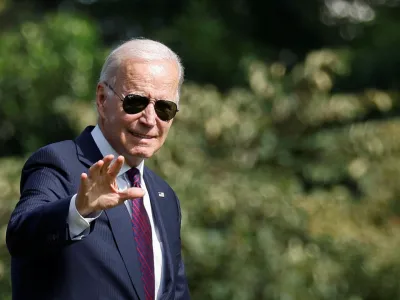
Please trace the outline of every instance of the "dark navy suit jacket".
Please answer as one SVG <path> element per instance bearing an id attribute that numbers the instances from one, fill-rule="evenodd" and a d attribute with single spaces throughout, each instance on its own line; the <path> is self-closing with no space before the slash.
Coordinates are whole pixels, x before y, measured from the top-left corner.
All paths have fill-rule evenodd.
<path id="1" fill-rule="evenodd" d="M 49 145 L 37 151 L 27 161 L 22 171 L 20 200 L 12 214 L 7 229 L 7 245 L 12 258 L 11 271 L 13 300 L 44 300 L 48 299 L 73 300 L 139 300 L 145 300 L 135 242 L 133 236 L 130 217 L 124 204 L 104 211 L 99 218 L 92 222 L 88 235 L 83 240 L 75 241 L 70 240 L 67 219 L 71 197 L 77 193 L 81 173 L 87 172 L 88 168 L 102 157 L 90 133 L 93 127 L 88 127 L 76 140 L 65 141 Z M 179 201 L 171 187 L 157 175 L 145 167 L 144 178 L 151 201 L 155 224 L 159 231 L 163 248 L 164 268 L 162 278 L 162 299 L 190 299 L 181 251 L 180 228 L 181 217 Z M 164 193 L 164 197 L 159 197 L 159 192 Z"/>

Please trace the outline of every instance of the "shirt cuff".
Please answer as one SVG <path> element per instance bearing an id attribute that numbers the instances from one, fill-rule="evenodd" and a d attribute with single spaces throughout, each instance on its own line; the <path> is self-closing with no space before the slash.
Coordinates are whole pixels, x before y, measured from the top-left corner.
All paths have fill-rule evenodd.
<path id="1" fill-rule="evenodd" d="M 79 240 L 88 235 L 84 232 L 90 227 L 90 223 L 96 219 L 101 215 L 102 211 L 85 218 L 78 213 L 80 212 L 77 211 L 75 202 L 76 198 L 76 193 L 71 199 L 69 209 L 69 211 L 67 219 L 67 224 L 68 222 L 70 236 L 72 240 Z"/>

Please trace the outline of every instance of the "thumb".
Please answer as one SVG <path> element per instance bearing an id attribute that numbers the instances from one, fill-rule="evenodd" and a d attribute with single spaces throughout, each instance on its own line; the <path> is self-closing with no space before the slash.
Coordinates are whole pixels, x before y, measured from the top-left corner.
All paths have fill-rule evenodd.
<path id="1" fill-rule="evenodd" d="M 140 198 L 144 196 L 145 193 L 143 189 L 136 187 L 132 187 L 125 190 L 119 192 L 120 199 L 124 201 L 130 199 Z"/>

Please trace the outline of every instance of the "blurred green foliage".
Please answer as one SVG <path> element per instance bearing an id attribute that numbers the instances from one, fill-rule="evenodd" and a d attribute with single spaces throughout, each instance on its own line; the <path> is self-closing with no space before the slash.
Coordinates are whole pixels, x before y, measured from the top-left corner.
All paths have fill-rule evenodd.
<path id="1" fill-rule="evenodd" d="M 26 21 L 13 30 L 0 33 L 0 95 L 1 99 L 0 120 L 0 143 L 8 146 L 0 149 L 0 155 L 22 155 L 56 139 L 62 138 L 66 139 L 72 136 L 73 132 L 67 123 L 66 116 L 58 110 L 74 100 L 89 100 L 93 95 L 93 89 L 97 81 L 97 75 L 101 67 L 103 56 L 103 48 L 99 47 L 99 38 L 95 27 L 89 22 L 81 18 L 60 14 L 48 16 L 40 22 Z"/>
<path id="2" fill-rule="evenodd" d="M 216 17 L 218 10 L 231 5 L 224 1 L 213 6 L 207 1 L 179 2 L 181 7 L 164 20 L 166 27 L 143 21 L 144 30 L 179 48 L 189 63 L 189 81 L 183 86 L 181 108 L 164 147 L 155 157 L 145 163 L 170 182 L 180 198 L 183 214 L 182 235 L 184 256 L 193 299 L 238 300 L 254 299 L 289 300 L 339 299 L 354 300 L 388 300 L 400 298 L 400 257 L 396 254 L 400 241 L 400 189 L 396 179 L 400 176 L 400 140 L 395 138 L 400 129 L 398 89 L 377 89 L 379 76 L 375 71 L 383 59 L 400 56 L 373 56 L 377 63 L 361 64 L 365 74 L 354 67 L 365 57 L 371 57 L 374 47 L 356 39 L 352 48 L 332 32 L 333 45 L 323 41 L 323 36 L 334 30 L 321 25 L 314 30 L 318 41 L 291 48 L 301 59 L 292 64 L 280 58 L 278 49 L 298 41 L 296 35 L 277 37 L 263 55 L 271 54 L 272 59 L 266 60 L 257 48 L 263 27 L 255 30 L 253 40 L 244 38 L 247 26 L 238 31 L 236 40 L 228 24 L 238 28 L 247 22 L 230 23 L 239 14 L 249 23 L 251 15 L 261 23 L 263 5 L 254 1 L 232 3 L 238 7 Z M 0 150 L 0 220 L 3 236 L 0 252 L 0 298 L 10 300 L 9 257 L 3 240 L 9 214 L 18 199 L 20 170 L 28 154 L 47 143 L 76 136 L 87 124 L 95 124 L 95 108 L 92 101 L 101 64 L 109 48 L 104 45 L 100 34 L 105 25 L 67 11 L 47 14 L 41 19 L 27 12 L 28 3 L 22 14 L 32 16 L 0 31 L 0 142 L 3 146 Z M 380 24 L 365 28 L 365 32 L 380 39 L 379 45 L 387 48 L 397 34 Z M 321 21 L 301 6 L 286 7 L 275 3 L 275 9 L 292 17 L 294 8 L 299 10 L 298 18 L 310 26 Z M 382 5 L 378 19 L 397 24 L 392 12 Z M 16 9 L 9 1 L 0 1 L 0 10 L 7 19 Z M 340 31 L 352 25 L 351 20 L 336 18 Z M 126 16 L 127 11 L 121 6 L 109 11 L 111 18 L 117 11 Z M 398 73 L 389 70 L 385 76 L 396 83 Z M 303 28 L 301 36 L 313 35 Z M 105 13 L 99 8 L 93 15 Z"/>

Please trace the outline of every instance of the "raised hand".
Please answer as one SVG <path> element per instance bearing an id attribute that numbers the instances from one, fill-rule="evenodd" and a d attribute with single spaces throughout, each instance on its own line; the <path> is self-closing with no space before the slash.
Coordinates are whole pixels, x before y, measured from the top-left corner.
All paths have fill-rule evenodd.
<path id="1" fill-rule="evenodd" d="M 82 216 L 86 216 L 94 212 L 98 212 L 105 209 L 114 207 L 129 199 L 138 198 L 144 196 L 144 191 L 140 188 L 136 188 L 132 187 L 122 191 L 119 190 L 116 182 L 116 178 L 120 170 L 124 163 L 124 157 L 119 156 L 112 165 L 111 163 L 115 156 L 109 154 L 90 167 L 88 174 L 84 173 L 81 174 L 81 180 L 75 203 L 78 211 Z"/>

